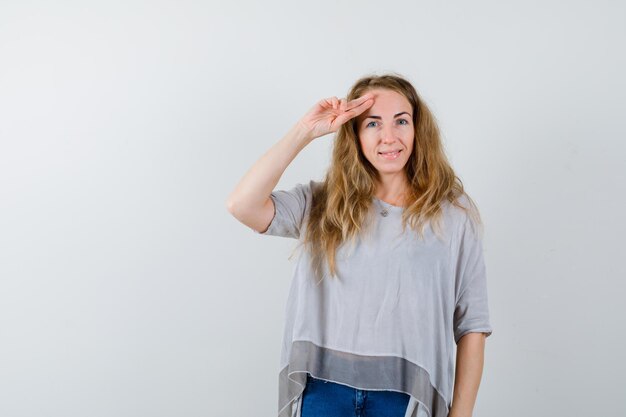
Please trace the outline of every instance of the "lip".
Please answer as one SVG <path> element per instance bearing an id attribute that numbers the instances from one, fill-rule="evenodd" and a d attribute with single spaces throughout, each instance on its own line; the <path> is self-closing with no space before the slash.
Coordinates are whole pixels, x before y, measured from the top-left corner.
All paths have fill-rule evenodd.
<path id="1" fill-rule="evenodd" d="M 380 152 L 377 154 L 383 159 L 391 161 L 396 159 L 399 158 L 401 152 L 402 152 L 401 148 L 400 150 L 392 151 L 390 152 L 392 153 L 396 152 L 395 153 L 394 155 L 386 155 Z"/>
<path id="2" fill-rule="evenodd" d="M 397 150 L 383 151 L 378 152 L 378 154 L 389 153 L 397 152 L 401 152 L 403 150 L 401 149 L 395 149 Z"/>

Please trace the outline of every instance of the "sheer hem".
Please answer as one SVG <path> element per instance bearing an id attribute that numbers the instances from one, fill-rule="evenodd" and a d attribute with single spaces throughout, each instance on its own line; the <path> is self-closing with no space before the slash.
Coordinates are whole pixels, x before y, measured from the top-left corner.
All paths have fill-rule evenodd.
<path id="1" fill-rule="evenodd" d="M 427 370 L 409 360 L 395 356 L 368 356 L 339 351 L 319 346 L 309 341 L 300 340 L 292 343 L 290 362 L 279 372 L 279 386 L 278 417 L 300 417 L 302 394 L 306 386 L 307 375 L 364 390 L 390 390 L 406 393 L 411 397 L 404 417 L 447 417 L 449 410 L 449 404 L 432 382 Z"/>

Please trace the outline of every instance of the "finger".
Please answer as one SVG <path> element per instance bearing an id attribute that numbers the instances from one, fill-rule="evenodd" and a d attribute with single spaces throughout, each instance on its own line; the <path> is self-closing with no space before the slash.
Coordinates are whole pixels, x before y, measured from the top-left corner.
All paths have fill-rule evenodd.
<path id="1" fill-rule="evenodd" d="M 337 109 L 338 107 L 338 99 L 337 97 L 333 97 L 331 98 L 333 109 Z"/>
<path id="2" fill-rule="evenodd" d="M 332 99 L 330 98 L 325 98 L 321 100 L 320 100 L 318 104 L 324 107 L 331 107 L 333 106 Z"/>
<path id="3" fill-rule="evenodd" d="M 373 99 L 374 96 L 373 93 L 366 93 L 360 97 L 352 100 L 348 103 L 347 109 L 349 110 L 354 108 L 358 106 L 364 102 L 370 99 Z"/>
<path id="4" fill-rule="evenodd" d="M 353 112 L 354 111 L 349 111 L 344 113 L 343 113 L 336 117 L 332 123 L 332 129 L 336 130 L 338 128 L 349 120 L 356 116 Z"/>
<path id="5" fill-rule="evenodd" d="M 374 99 L 372 98 L 368 98 L 363 102 L 359 105 L 350 110 L 350 112 L 354 112 L 354 116 L 357 116 L 364 112 L 374 104 Z"/>
<path id="6" fill-rule="evenodd" d="M 339 110 L 343 112 L 347 110 L 347 100 L 345 99 L 341 99 L 340 102 Z"/>
<path id="7" fill-rule="evenodd" d="M 341 125 L 351 119 L 359 115 L 369 108 L 373 104 L 374 100 L 372 99 L 367 100 L 359 106 L 351 110 L 344 112 L 336 117 L 332 125 Z"/>

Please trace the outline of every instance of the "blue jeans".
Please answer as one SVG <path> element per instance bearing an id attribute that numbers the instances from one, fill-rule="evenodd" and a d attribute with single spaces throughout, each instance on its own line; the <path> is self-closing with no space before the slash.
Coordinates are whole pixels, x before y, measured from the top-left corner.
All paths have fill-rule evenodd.
<path id="1" fill-rule="evenodd" d="M 301 417 L 404 417 L 410 397 L 406 393 L 391 391 L 361 390 L 337 383 L 315 378 L 308 374 L 307 383 L 302 395 Z"/>

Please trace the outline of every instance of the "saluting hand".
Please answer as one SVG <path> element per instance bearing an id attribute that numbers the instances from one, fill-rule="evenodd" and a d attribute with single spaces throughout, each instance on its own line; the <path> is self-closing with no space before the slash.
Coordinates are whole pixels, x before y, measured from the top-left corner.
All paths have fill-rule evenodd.
<path id="1" fill-rule="evenodd" d="M 326 98 L 321 100 L 312 107 L 302 118 L 299 122 L 309 131 L 313 138 L 323 136 L 329 133 L 336 132 L 343 123 L 359 115 L 373 105 L 374 101 L 372 93 L 367 93 L 360 97 L 348 102 L 345 98 L 339 99 L 335 97 Z"/>

